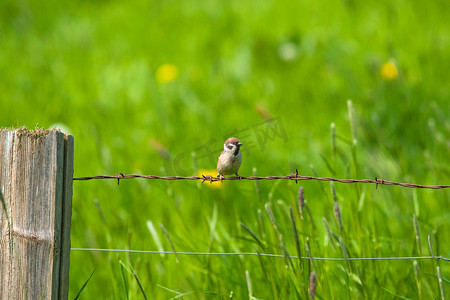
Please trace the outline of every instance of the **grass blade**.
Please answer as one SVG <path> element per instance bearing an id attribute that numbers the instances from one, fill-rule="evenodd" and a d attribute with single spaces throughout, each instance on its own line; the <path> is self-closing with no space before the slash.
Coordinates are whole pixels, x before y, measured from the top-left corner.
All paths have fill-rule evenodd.
<path id="1" fill-rule="evenodd" d="M 194 293 L 194 291 L 190 291 L 182 293 L 176 291 L 163 286 L 159 284 L 157 284 L 158 287 L 170 292 L 177 294 L 178 295 L 170 298 L 168 300 L 175 299 L 181 298 L 190 294 Z"/>
<path id="2" fill-rule="evenodd" d="M 312 254 L 310 248 L 309 242 L 309 238 L 307 238 L 307 240 L 305 244 L 305 248 L 307 256 L 308 256 L 311 263 L 313 267 L 313 268 L 318 280 L 319 280 L 319 278 L 315 262 Z M 310 273 L 312 273 L 311 271 Z"/>
<path id="3" fill-rule="evenodd" d="M 245 271 L 247 284 L 248 289 L 249 299 L 253 299 L 253 294 L 251 280 L 248 270 Z"/>
<path id="4" fill-rule="evenodd" d="M 417 260 L 414 260 L 413 262 L 415 278 L 416 279 L 416 283 L 418 291 L 418 298 L 421 299 L 422 299 L 422 290 L 421 283 L 420 272 Z"/>
<path id="5" fill-rule="evenodd" d="M 130 265 L 129 267 L 125 265 L 119 257 L 119 263 L 121 266 L 122 277 L 124 282 L 125 290 L 127 295 L 127 299 L 129 298 L 128 296 L 128 292 L 129 290 L 127 281 L 125 275 L 123 271 L 124 269 L 135 278 L 142 293 L 144 298 L 147 299 L 143 286 L 136 272 L 132 266 Z"/>
<path id="6" fill-rule="evenodd" d="M 249 233 L 252 237 L 259 245 L 264 251 L 265 249 L 264 245 L 261 241 L 251 229 L 244 224 L 245 223 L 240 222 L 240 226 Z"/>
<path id="7" fill-rule="evenodd" d="M 91 274 L 88 278 L 84 283 L 79 291 L 75 297 L 74 300 L 77 300 L 81 294 L 84 289 L 87 285 L 90 280 L 94 274 L 96 270 L 95 267 L 93 271 Z"/>
<path id="8" fill-rule="evenodd" d="M 413 214 L 413 223 L 414 227 L 415 235 L 417 246 L 417 248 L 419 256 L 422 256 L 421 240 L 420 235 L 419 225 L 418 223 L 416 214 Z"/>
<path id="9" fill-rule="evenodd" d="M 328 223 L 325 217 L 322 218 L 328 237 L 328 238 L 330 241 L 330 242 L 331 245 L 334 253 L 335 249 L 334 240 L 330 229 L 328 225 Z"/>
<path id="10" fill-rule="evenodd" d="M 265 278 L 267 282 L 268 280 L 269 282 L 269 280 L 264 263 L 262 259 L 261 253 L 258 251 L 257 250 L 258 258 L 259 262 Z"/>
<path id="11" fill-rule="evenodd" d="M 141 282 L 137 274 L 134 270 L 133 268 L 133 275 L 136 280 L 138 284 L 142 294 L 144 298 L 145 299 L 147 300 L 147 297 L 142 284 L 141 283 Z"/>
<path id="12" fill-rule="evenodd" d="M 124 289 L 126 296 L 127 299 L 129 299 L 129 291 L 128 282 L 124 272 L 124 269 L 130 273 L 132 272 L 124 265 L 124 264 L 119 257 L 119 261 L 121 272 L 122 280 L 124 285 Z"/>
<path id="13" fill-rule="evenodd" d="M 161 222 L 160 224 L 159 224 L 162 231 L 169 241 L 169 242 L 174 253 L 175 254 L 176 262 L 179 263 L 179 259 L 173 243 L 169 235 L 169 234 Z"/>
<path id="14" fill-rule="evenodd" d="M 297 274 L 293 263 L 290 255 L 285 245 L 284 240 L 282 235 L 280 233 L 279 239 L 280 237 L 280 246 L 282 250 L 285 259 L 286 265 L 287 266 L 289 266 L 290 265 L 295 275 Z"/>
<path id="15" fill-rule="evenodd" d="M 270 207 L 269 203 L 266 203 L 265 206 L 266 211 L 269 218 L 269 219 L 273 225 L 274 228 L 278 234 L 280 234 L 276 220 L 274 215 Z"/>
<path id="16" fill-rule="evenodd" d="M 331 123 L 330 128 L 331 148 L 332 146 L 332 157 L 333 161 L 335 161 L 336 151 L 336 134 L 335 123 Z"/>
<path id="17" fill-rule="evenodd" d="M 163 252 L 164 250 L 164 249 L 158 235 L 156 230 L 151 220 L 148 220 L 146 223 L 147 227 L 149 230 L 157 247 L 158 251 Z M 161 257 L 165 257 L 165 255 L 164 253 L 160 253 Z"/>
<path id="18" fill-rule="evenodd" d="M 302 261 L 301 256 L 302 258 L 301 252 L 299 235 L 298 234 L 296 223 L 295 221 L 292 207 L 289 207 L 291 223 L 292 228 L 294 236 L 295 243 L 297 252 L 297 256 L 299 257 L 299 267 L 301 271 L 302 272 L 303 272 Z"/>
<path id="19" fill-rule="evenodd" d="M 440 292 L 441 298 L 443 300 L 445 300 L 445 296 L 444 291 L 443 283 L 441 271 L 439 266 L 437 266 L 437 273 L 439 285 Z"/>
<path id="20" fill-rule="evenodd" d="M 353 145 L 355 145 L 357 144 L 356 131 L 356 126 L 354 118 L 354 108 L 351 100 L 349 100 L 347 101 L 348 111 L 348 115 L 351 129 L 351 133 L 352 137 Z"/>

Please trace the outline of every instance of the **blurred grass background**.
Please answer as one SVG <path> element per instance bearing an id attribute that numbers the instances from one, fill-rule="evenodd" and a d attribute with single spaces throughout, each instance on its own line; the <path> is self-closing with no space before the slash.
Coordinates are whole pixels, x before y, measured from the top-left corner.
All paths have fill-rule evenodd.
<path id="1" fill-rule="evenodd" d="M 449 184 L 450 117 L 448 70 L 450 63 L 450 30 L 448 21 L 449 1 L 257 1 L 44 1 L 0 1 L 0 107 L 1 126 L 60 127 L 75 137 L 75 177 L 120 173 L 191 175 L 210 171 L 226 137 L 235 135 L 244 143 L 241 175 L 251 175 L 255 167 L 259 175 L 286 175 L 298 169 L 302 175 L 334 176 L 340 178 L 378 178 L 424 184 Z M 297 253 L 288 209 L 292 206 L 299 233 L 302 255 L 308 242 L 314 257 L 369 257 L 430 255 L 425 237 L 431 233 L 437 254 L 449 257 L 449 191 L 415 190 L 397 187 L 335 184 L 337 201 L 342 215 L 343 231 L 335 217 L 332 193 L 328 183 L 302 182 L 309 214 L 301 218 L 297 201 L 298 185 L 292 182 L 224 182 L 220 187 L 181 181 L 175 182 L 124 180 L 118 187 L 115 181 L 74 182 L 72 237 L 72 247 L 88 247 L 157 250 L 159 242 L 166 251 L 172 249 L 160 225 L 168 232 L 177 251 L 228 252 Z M 91 252 L 71 252 L 70 295 L 74 298 L 95 268 L 95 274 L 81 294 L 82 298 L 136 299 L 145 296 L 152 299 L 182 298 L 244 298 L 248 296 L 267 299 L 308 298 L 308 278 L 312 265 L 305 260 L 301 266 L 294 260 L 292 265 L 280 258 L 179 256 L 179 263 L 173 255 L 120 254 Z M 396 298 L 427 299 L 441 297 L 435 267 L 440 264 L 443 278 L 450 278 L 448 265 L 424 259 L 414 267 L 413 261 L 315 262 L 317 279 L 316 296 L 321 299 L 366 298 Z M 322 221 L 325 217 L 335 237 L 333 245 L 325 229 Z M 266 211 L 272 211 L 277 223 L 276 231 Z M 335 123 L 335 151 L 331 137 L 331 123 Z M 258 243 L 240 223 L 251 229 L 262 243 Z M 349 118 L 348 99 L 352 99 L 353 118 Z M 444 289 L 450 293 L 448 281 L 444 280 Z M 419 231 L 414 229 L 414 213 Z M 248 278 L 253 283 L 250 296 Z"/>

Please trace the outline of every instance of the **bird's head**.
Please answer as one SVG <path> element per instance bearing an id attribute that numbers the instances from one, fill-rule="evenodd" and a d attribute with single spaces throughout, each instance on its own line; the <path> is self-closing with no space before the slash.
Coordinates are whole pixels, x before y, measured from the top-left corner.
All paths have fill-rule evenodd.
<path id="1" fill-rule="evenodd" d="M 227 139 L 224 144 L 224 151 L 231 152 L 233 152 L 234 155 L 237 155 L 239 152 L 240 147 L 243 145 L 237 138 L 232 137 L 232 138 Z"/>

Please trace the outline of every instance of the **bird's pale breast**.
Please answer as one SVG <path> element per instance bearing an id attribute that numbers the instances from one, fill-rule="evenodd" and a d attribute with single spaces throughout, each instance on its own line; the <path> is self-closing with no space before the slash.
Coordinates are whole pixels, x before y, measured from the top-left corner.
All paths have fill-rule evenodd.
<path id="1" fill-rule="evenodd" d="M 219 159 L 217 169 L 219 174 L 225 175 L 229 175 L 237 173 L 242 162 L 242 155 L 243 154 L 239 153 L 235 156 L 231 153 L 225 153 L 223 159 Z"/>

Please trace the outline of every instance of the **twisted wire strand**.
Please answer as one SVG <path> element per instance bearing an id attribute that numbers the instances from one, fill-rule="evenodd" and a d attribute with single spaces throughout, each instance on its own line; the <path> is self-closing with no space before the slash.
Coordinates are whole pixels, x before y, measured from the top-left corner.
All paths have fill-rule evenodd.
<path id="1" fill-rule="evenodd" d="M 285 176 L 250 176 L 246 177 L 242 176 L 222 177 L 223 178 L 208 175 L 196 176 L 164 176 L 150 175 L 128 174 L 119 173 L 113 176 L 111 175 L 102 175 L 87 177 L 81 177 L 73 178 L 73 180 L 84 181 L 98 179 L 96 180 L 109 179 L 116 179 L 119 185 L 121 179 L 126 179 L 141 178 L 148 179 L 171 180 L 201 180 L 203 184 L 206 181 L 212 183 L 212 182 L 228 180 L 292 180 L 296 182 L 308 180 L 325 181 L 331 181 L 343 183 L 368 183 L 379 185 L 393 185 L 411 188 L 436 189 L 441 189 L 450 188 L 450 185 L 425 185 L 409 183 L 396 182 L 377 178 L 373 179 L 341 179 L 329 177 L 319 177 L 298 175 L 297 169 L 296 172 Z"/>

